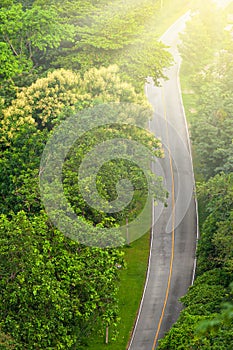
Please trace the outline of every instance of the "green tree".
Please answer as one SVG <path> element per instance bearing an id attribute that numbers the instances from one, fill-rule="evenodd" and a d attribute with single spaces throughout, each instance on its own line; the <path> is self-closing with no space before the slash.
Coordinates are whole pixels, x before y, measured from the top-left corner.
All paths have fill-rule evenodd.
<path id="1" fill-rule="evenodd" d="M 222 233 L 222 228 L 230 225 L 233 207 L 232 205 L 233 201 L 233 178 L 232 174 L 226 175 L 222 173 L 222 174 L 216 176 L 198 187 L 198 194 L 201 216 L 201 222 L 203 223 L 201 227 L 201 238 L 198 247 L 198 253 L 199 259 L 198 268 L 199 274 L 214 267 L 221 266 L 221 256 L 222 254 L 222 259 L 226 254 L 230 259 L 231 255 L 229 252 L 228 244 L 231 244 L 231 226 L 229 226 L 225 233 L 225 239 L 229 242 L 222 246 L 222 250 L 220 256 L 219 245 Z M 226 250 L 224 253 L 224 246 Z"/>
<path id="2" fill-rule="evenodd" d="M 72 40 L 73 36 L 73 27 L 68 25 L 61 25 L 57 13 L 54 8 L 46 9 L 36 6 L 30 9 L 23 10 L 22 5 L 18 4 L 10 3 L 11 4 L 0 8 L 0 41 L 1 51 L 0 60 L 1 66 L 0 79 L 0 83 L 3 84 L 2 95 L 9 103 L 9 99 L 6 94 L 8 90 L 6 87 L 10 81 L 13 85 L 20 86 L 30 83 L 36 72 L 40 67 L 48 49 L 58 47 L 63 39 L 67 39 Z"/>
<path id="3" fill-rule="evenodd" d="M 214 55 L 219 49 L 224 47 L 223 45 L 226 34 L 224 30 L 226 19 L 224 12 L 219 9 L 213 2 L 208 0 L 204 3 L 200 2 L 192 15 L 191 20 L 187 22 L 185 32 L 180 35 L 182 42 L 179 48 L 183 61 L 183 68 L 186 74 L 193 74 L 197 73 L 209 63 Z"/>
<path id="4" fill-rule="evenodd" d="M 102 67 L 98 70 L 93 68 L 86 72 L 83 78 L 77 73 L 65 69 L 56 70 L 47 74 L 47 77 L 38 79 L 35 83 L 28 87 L 23 88 L 21 92 L 18 92 L 16 98 L 9 107 L 3 110 L 2 131 L 2 141 L 12 138 L 15 132 L 20 129 L 25 124 L 35 124 L 37 128 L 41 130 L 46 127 L 50 131 L 54 125 L 59 122 L 58 118 L 64 108 L 70 108 L 77 111 L 85 107 L 91 106 L 95 103 L 114 102 L 130 102 L 139 103 L 144 101 L 143 97 L 135 92 L 133 86 L 122 81 L 118 75 L 119 70 L 117 66 L 111 66 L 107 68 Z"/>
<path id="5" fill-rule="evenodd" d="M 75 242 L 68 239 L 61 233 L 52 227 L 46 215 L 42 213 L 29 220 L 24 212 L 20 212 L 9 220 L 4 215 L 0 219 L 1 284 L 0 323 L 3 331 L 12 335 L 19 344 L 16 349 L 69 349 L 80 348 L 86 343 L 89 334 L 99 328 L 104 328 L 104 322 L 116 323 L 117 318 L 117 311 L 116 296 L 117 288 L 116 283 L 118 274 L 117 263 L 122 265 L 122 253 L 118 250 L 102 249 L 84 247 Z"/>
<path id="6" fill-rule="evenodd" d="M 85 215 L 86 219 L 91 220 L 95 223 L 113 224 L 116 220 L 121 222 L 126 215 L 134 217 L 143 207 L 143 203 L 146 199 L 148 194 L 148 184 L 142 170 L 131 162 L 127 164 L 126 160 L 113 161 L 103 167 L 98 176 L 99 191 L 107 199 L 111 201 L 116 197 L 116 185 L 120 179 L 127 178 L 132 179 L 135 191 L 135 196 L 130 206 L 124 211 L 115 215 L 108 215 L 91 210 L 83 201 L 79 189 L 78 170 L 83 158 L 90 148 L 105 140 L 117 138 L 132 139 L 150 149 L 153 155 L 157 157 L 163 157 L 160 142 L 140 128 L 117 126 L 113 123 L 132 121 L 144 128 L 151 114 L 142 96 L 136 93 L 131 85 L 120 80 L 117 66 L 98 69 L 94 68 L 85 73 L 83 79 L 77 74 L 63 69 L 49 73 L 47 77 L 40 79 L 17 95 L 17 99 L 13 101 L 11 106 L 3 110 L 4 117 L 2 121 L 2 148 L 3 156 L 0 161 L 1 175 L 1 196 L 0 207 L 2 212 L 7 214 L 11 210 L 15 211 L 24 210 L 32 214 L 39 211 L 41 207 L 38 185 L 38 179 L 40 160 L 43 149 L 53 127 L 68 116 L 76 113 L 88 106 L 99 105 L 99 114 L 111 116 L 113 125 L 108 127 L 103 127 L 87 134 L 79 140 L 72 152 L 72 157 L 68 157 L 64 167 L 68 171 L 64 172 L 64 183 L 69 199 L 76 209 L 77 214 Z M 161 180 L 153 175 L 148 173 L 150 180 L 150 190 L 158 200 L 165 201 L 165 194 L 162 189 Z M 104 105 L 103 102 L 123 102 L 122 108 L 112 105 Z M 142 153 L 142 159 L 146 168 L 150 161 Z M 131 102 L 143 104 L 136 108 Z"/>
<path id="7" fill-rule="evenodd" d="M 231 326 L 232 324 L 231 308 L 229 307 L 223 312 L 221 305 L 230 300 L 232 296 L 229 287 L 229 273 L 227 270 L 215 269 L 207 272 L 197 277 L 193 285 L 185 296 L 181 298 L 181 302 L 184 304 L 185 308 L 181 313 L 178 320 L 171 329 L 159 343 L 158 349 L 206 349 L 227 349 L 232 340 L 231 338 L 232 334 Z"/>
<path id="8" fill-rule="evenodd" d="M 118 74 L 118 69 L 115 65 L 110 67 L 98 70 L 94 68 L 85 73 L 83 80 L 79 74 L 61 69 L 48 74 L 47 77 L 39 79 L 34 83 L 17 94 L 17 97 L 8 108 L 3 109 L 3 118 L 1 122 L 1 146 L 2 156 L 0 160 L 1 175 L 1 182 L 0 191 L 1 195 L 0 206 L 1 212 L 7 213 L 11 210 L 17 211 L 22 209 L 33 213 L 38 211 L 40 207 L 39 192 L 37 184 L 38 178 L 40 158 L 49 135 L 50 130 L 69 115 L 97 103 L 112 102 L 128 102 L 141 103 L 144 101 L 143 97 L 136 93 L 133 87 L 129 84 L 122 82 Z M 147 119 L 141 119 L 142 126 L 146 124 Z"/>
<path id="9" fill-rule="evenodd" d="M 62 43 L 58 50 L 50 50 L 47 56 L 47 66 L 58 68 L 71 68 L 82 73 L 93 67 L 99 68 L 102 66 L 106 67 L 110 65 L 117 64 L 120 68 L 120 72 L 124 80 L 132 82 L 142 92 L 146 76 L 154 76 L 155 83 L 163 74 L 163 69 L 172 63 L 171 55 L 165 50 L 165 46 L 159 42 L 157 37 L 153 28 L 148 28 L 148 22 L 152 24 L 152 19 L 156 21 L 156 16 L 159 12 L 158 2 L 150 0 L 138 0 L 133 2 L 125 2 L 119 1 L 111 3 L 104 1 L 84 1 L 56 2 L 60 16 L 64 23 L 68 23 L 75 26 L 75 42 L 66 41 Z M 34 4 L 40 4 L 46 8 L 54 4 L 54 1 L 46 2 L 39 0 Z"/>
<path id="10" fill-rule="evenodd" d="M 199 164 L 199 168 L 197 172 L 206 178 L 213 176 L 217 173 L 223 171 L 227 173 L 231 173 L 233 169 L 233 152 L 232 131 L 233 127 L 232 116 L 233 101 L 231 92 L 233 68 L 232 60 L 233 56 L 232 47 L 232 37 L 227 43 L 227 50 L 221 51 L 213 58 L 212 62 L 195 77 L 194 87 L 194 91 L 197 97 L 196 102 L 196 113 L 192 115 L 191 134 L 196 157 Z"/>
<path id="11" fill-rule="evenodd" d="M 227 349 L 228 347 L 233 345 L 233 334 L 232 330 L 233 320 L 233 306 L 232 302 L 228 302 L 223 304 L 221 308 L 221 312 L 218 313 L 215 318 L 214 318 L 200 322 L 196 330 L 196 334 L 203 337 L 203 336 L 208 337 L 213 339 L 212 345 L 214 349 Z M 233 286 L 231 283 L 231 290 L 230 295 L 232 301 L 233 292 L 232 294 Z"/>
<path id="12" fill-rule="evenodd" d="M 165 202 L 166 198 L 166 194 L 161 183 L 161 179 L 156 176 L 148 170 L 146 174 L 140 167 L 131 160 L 121 159 L 112 159 L 104 164 L 99 170 L 95 180 L 95 163 L 91 164 L 84 180 L 86 191 L 92 192 L 91 185 L 93 181 L 97 183 L 98 195 L 110 202 L 114 201 L 118 196 L 116 185 L 123 179 L 128 179 L 132 184 L 134 191 L 134 195 L 130 203 L 125 209 L 124 199 L 120 210 L 115 213 L 107 214 L 90 207 L 84 200 L 80 190 L 79 169 L 80 165 L 87 154 L 95 147 L 109 140 L 113 140 L 112 150 L 112 154 L 115 154 L 117 147 L 114 149 L 115 140 L 133 140 L 151 150 L 151 160 L 142 152 L 141 159 L 141 167 L 148 168 L 147 164 L 152 160 L 152 155 L 155 157 L 163 157 L 160 142 L 144 130 L 133 126 L 113 124 L 96 129 L 84 134 L 78 141 L 72 149 L 68 156 L 63 168 L 63 173 L 64 189 L 69 200 L 75 209 L 76 213 L 91 217 L 94 224 L 104 223 L 107 225 L 125 222 L 126 218 L 130 220 L 136 217 L 144 206 L 148 196 L 148 191 L 153 194 L 155 199 Z M 130 114 L 130 110 L 124 105 L 125 116 L 124 117 L 126 123 L 127 118 Z M 100 106 L 103 114 L 104 107 Z M 140 117 L 144 117 L 141 110 Z M 96 200 L 98 205 L 99 200 L 99 196 Z M 122 114 L 123 110 L 117 109 Z M 111 114 L 111 109 L 107 111 Z M 134 118 L 136 113 L 134 109 Z"/>

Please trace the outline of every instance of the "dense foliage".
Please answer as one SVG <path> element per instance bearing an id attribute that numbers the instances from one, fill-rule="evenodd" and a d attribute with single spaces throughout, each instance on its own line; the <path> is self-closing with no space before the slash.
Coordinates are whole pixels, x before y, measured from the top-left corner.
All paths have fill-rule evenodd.
<path id="1" fill-rule="evenodd" d="M 106 250 L 83 247 L 71 240 L 67 240 L 64 235 L 52 227 L 46 215 L 42 213 L 29 220 L 24 212 L 20 212 L 9 220 L 5 215 L 0 218 L 1 241 L 1 285 L 2 295 L 0 308 L 1 316 L 4 320 L 3 330 L 5 329 L 22 344 L 17 348 L 24 349 L 56 349 L 79 348 L 83 344 L 85 339 L 93 328 L 97 328 L 99 322 L 112 322 L 115 311 L 113 306 L 116 295 L 116 285 L 114 281 L 117 276 L 117 264 L 121 263 L 121 253 L 116 250 Z"/>
<path id="2" fill-rule="evenodd" d="M 84 108 L 93 106 L 95 103 L 114 102 L 130 102 L 139 103 L 143 99 L 136 94 L 133 87 L 129 84 L 122 82 L 117 74 L 118 68 L 114 66 L 107 68 L 102 68 L 98 70 L 94 68 L 87 72 L 82 80 L 78 74 L 62 69 L 49 73 L 47 77 L 41 78 L 30 86 L 23 89 L 12 102 L 12 105 L 2 110 L 3 117 L 1 123 L 1 149 L 3 157 L 0 160 L 1 193 L 0 202 L 1 212 L 7 213 L 13 209 L 15 213 L 19 210 L 25 210 L 31 212 L 37 211 L 40 207 L 38 190 L 36 186 L 41 153 L 49 135 L 49 131 L 63 119 L 67 117 L 71 112 L 75 113 Z"/>
<path id="3" fill-rule="evenodd" d="M 158 41 L 153 31 L 147 29 L 147 22 L 151 22 L 151 17 L 155 20 L 159 9 L 158 2 L 150 0 L 142 0 L 110 3 L 106 0 L 98 1 L 70 1 L 50 0 L 20 1 L 8 0 L 3 2 L 0 12 L 0 45 L 1 49 L 0 60 L 0 82 L 2 86 L 0 97 L 4 98 L 6 105 L 14 97 L 18 87 L 29 85 L 45 72 L 55 68 L 71 69 L 82 74 L 91 68 L 107 67 L 116 64 L 120 67 L 120 73 L 124 80 L 131 81 L 139 90 L 143 88 L 145 76 L 151 75 L 156 82 L 163 74 L 163 68 L 172 62 L 170 54 L 164 49 L 164 45 Z"/>
<path id="4" fill-rule="evenodd" d="M 80 194 L 78 180 L 78 169 L 82 159 L 92 147 L 109 138 L 128 138 L 136 141 L 151 150 L 151 156 L 163 157 L 160 143 L 144 130 L 151 113 L 142 95 L 145 78 L 150 75 L 157 81 L 163 74 L 163 69 L 171 64 L 171 57 L 152 30 L 148 30 L 148 22 L 153 21 L 159 12 L 159 1 L 139 0 L 135 2 L 116 2 L 88 0 L 84 1 L 2 0 L 0 10 L 0 149 L 1 153 L 0 164 L 0 286 L 1 290 L 0 307 L 0 349 L 80 349 L 86 346 L 91 335 L 104 331 L 106 326 L 114 327 L 118 321 L 117 291 L 118 267 L 124 265 L 122 250 L 115 248 L 104 249 L 87 247 L 66 237 L 53 226 L 41 203 L 39 187 L 40 161 L 43 150 L 49 138 L 67 117 L 75 116 L 87 109 L 105 108 L 108 118 L 112 117 L 113 124 L 93 130 L 78 140 L 66 158 L 63 170 L 64 191 L 76 214 L 94 227 L 116 227 L 127 219 L 132 220 L 142 209 L 148 193 L 147 180 L 140 167 L 123 159 L 109 161 L 100 169 L 97 179 L 98 193 L 110 202 L 117 197 L 116 184 L 123 178 L 129 178 L 132 182 L 135 192 L 132 202 L 126 209 L 113 214 L 98 212 L 87 205 Z M 141 128 L 117 126 L 116 111 L 109 109 L 109 103 L 122 104 L 135 104 L 141 107 L 129 112 L 125 106 L 120 113 L 121 121 L 129 121 Z M 165 200 L 165 194 L 158 179 L 148 172 L 153 189 L 153 193 L 157 199 Z M 142 155 L 144 163 L 148 165 L 151 160 Z M 119 245 L 124 242 L 119 238 Z M 89 184 L 87 176 L 87 189 Z"/>
<path id="5" fill-rule="evenodd" d="M 233 171 L 233 146 L 232 137 L 233 123 L 232 112 L 233 108 L 232 91 L 233 55 L 233 50 L 232 39 L 228 39 L 227 44 L 227 50 L 221 51 L 217 53 L 213 62 L 200 73 L 196 76 L 197 88 L 194 89 L 199 97 L 197 101 L 197 113 L 193 116 L 193 120 L 191 128 L 193 143 L 199 164 L 199 168 L 197 172 L 207 179 L 216 174 L 221 172 L 230 173 Z"/>
<path id="6" fill-rule="evenodd" d="M 177 322 L 160 342 L 158 349 L 227 349 L 233 348 L 233 306 L 232 302 L 233 298 L 232 280 L 233 266 L 233 176 L 232 149 L 233 141 L 232 137 L 233 125 L 232 106 L 233 102 L 232 93 L 232 67 L 233 41 L 228 32 L 224 31 L 225 23 L 220 12 L 213 8 L 206 19 L 206 6 L 200 13 L 195 15 L 188 25 L 187 30 L 182 36 L 183 41 L 180 49 L 184 60 L 184 71 L 189 79 L 195 104 L 195 109 L 191 116 L 191 132 L 195 162 L 198 166 L 195 170 L 199 177 L 202 176 L 203 181 L 197 185 L 197 195 L 199 204 L 200 228 L 200 239 L 197 252 L 198 261 L 197 268 L 197 278 L 187 294 L 181 300 L 185 307 Z M 195 30 L 200 23 L 202 30 Z M 199 53 L 202 46 L 203 55 Z"/>
<path id="7" fill-rule="evenodd" d="M 95 104 L 99 105 L 103 114 L 102 101 L 140 101 L 141 97 L 136 94 L 132 86 L 119 80 L 114 67 L 108 69 L 92 70 L 86 74 L 83 80 L 74 73 L 63 70 L 52 73 L 23 90 L 7 109 L 3 110 L 1 147 L 2 151 L 1 166 L 1 210 L 5 213 L 0 224 L 0 232 L 2 264 L 1 287 L 2 292 L 1 323 L 3 331 L 12 335 L 19 344 L 18 349 L 73 348 L 85 344 L 90 333 L 97 329 L 105 330 L 103 325 L 111 324 L 113 327 L 117 319 L 116 283 L 118 271 L 116 266 L 123 265 L 120 250 L 106 250 L 86 248 L 78 243 L 70 241 L 52 227 L 47 215 L 43 214 L 38 185 L 38 177 L 41 153 L 49 136 L 53 131 L 53 127 L 68 115 L 72 115 L 87 106 Z M 94 225 L 100 225 L 104 227 L 115 226 L 127 217 L 133 217 L 143 204 L 142 197 L 146 197 L 148 189 L 142 171 L 133 164 L 122 161 L 107 163 L 98 175 L 99 193 L 110 201 L 116 196 L 116 183 L 126 175 L 133 180 L 136 192 L 134 200 L 124 213 L 119 212 L 116 216 L 98 212 L 87 205 L 80 194 L 78 186 L 78 169 L 83 156 L 96 144 L 108 138 L 131 138 L 149 147 L 155 156 L 161 156 L 160 143 L 141 129 L 126 129 L 111 125 L 93 131 L 81 138 L 67 158 L 64 167 L 64 189 L 76 212 Z M 126 123 L 128 117 L 138 118 L 143 126 L 148 119 L 147 106 L 142 107 L 142 113 L 127 115 L 127 108 L 120 115 Z M 101 282 L 105 283 L 96 290 L 91 286 L 90 277 L 95 287 Z M 93 84 L 88 84 L 91 71 L 95 79 Z M 86 264 L 90 258 L 89 265 L 78 265 L 82 256 Z M 60 278 L 57 269 L 67 276 Z M 163 192 L 156 197 L 164 198 Z M 45 299 L 49 304 L 45 309 Z M 49 328 L 49 332 L 45 338 L 45 333 Z M 100 291 L 104 293 L 105 297 L 100 295 Z M 71 272 L 66 271 L 69 267 Z"/>

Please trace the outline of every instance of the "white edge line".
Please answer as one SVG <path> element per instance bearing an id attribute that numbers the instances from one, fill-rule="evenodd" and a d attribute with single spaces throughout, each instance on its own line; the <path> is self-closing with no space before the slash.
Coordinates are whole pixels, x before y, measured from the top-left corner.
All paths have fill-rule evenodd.
<path id="1" fill-rule="evenodd" d="M 193 162 L 191 146 L 189 131 L 187 123 L 186 115 L 183 102 L 180 79 L 180 73 L 181 63 L 179 63 L 177 75 L 177 81 L 183 115 L 184 120 L 186 129 L 189 150 L 191 162 L 193 176 L 194 194 L 194 198 L 196 210 L 196 216 L 197 220 L 196 225 L 197 225 L 196 240 L 195 258 L 194 260 L 192 280 L 191 285 L 193 285 L 195 279 L 197 263 L 197 258 L 196 256 L 198 240 L 200 239 L 199 217 L 198 210 L 198 204 L 196 196 L 196 186 L 193 166 Z M 152 250 L 154 232 L 154 201 L 152 204 L 152 228 L 151 232 L 150 251 L 148 262 L 147 275 L 143 293 L 141 300 L 139 309 L 131 338 L 130 343 L 127 349 L 130 350 L 133 341 L 135 336 L 136 330 L 140 317 L 143 304 L 148 283 L 149 279 L 151 262 Z M 190 14 L 191 10 L 190 10 L 174 22 L 172 26 L 170 26 L 160 38 L 161 42 L 164 36 L 177 24 L 180 19 Z M 147 84 L 145 84 L 145 92 L 147 97 Z"/>
<path id="2" fill-rule="evenodd" d="M 151 265 L 152 249 L 153 242 L 154 236 L 154 200 L 152 200 L 152 224 L 150 242 L 150 252 L 148 262 L 147 270 L 147 274 L 145 283 L 143 293 L 141 300 L 140 305 L 137 316 L 136 322 L 135 322 L 133 331 L 129 345 L 127 349 L 130 350 L 131 347 L 135 336 L 136 330 L 138 325 L 141 312 L 145 297 L 146 290 L 148 285 L 150 272 Z"/>
<path id="3" fill-rule="evenodd" d="M 130 341 L 129 346 L 126 348 L 129 350 L 131 348 L 135 335 L 142 309 L 145 297 L 146 290 L 148 285 L 150 272 L 151 264 L 152 252 L 152 248 L 154 237 L 154 202 L 152 199 L 152 224 L 151 228 L 150 247 L 150 251 L 148 260 L 147 269 L 146 281 L 145 281 L 143 293 L 141 298 L 140 305 L 138 311 L 136 320 L 134 326 Z M 148 85 L 146 82 L 145 87 L 145 94 L 148 99 L 148 91 L 147 87 Z M 149 126 L 150 124 L 150 119 L 149 121 Z"/>
<path id="4" fill-rule="evenodd" d="M 187 135 L 188 143 L 189 150 L 191 162 L 193 175 L 193 184 L 194 186 L 193 191 L 196 210 L 196 216 L 197 220 L 196 224 L 197 229 L 196 236 L 196 243 L 195 256 L 193 270 L 192 280 L 191 285 L 193 285 L 195 280 L 197 264 L 197 257 L 196 255 L 198 242 L 200 238 L 199 216 L 198 209 L 198 202 L 196 196 L 196 184 L 195 180 L 193 164 L 192 151 L 189 132 L 186 115 L 183 103 L 182 93 L 181 89 L 180 76 L 181 63 L 179 63 L 178 67 L 177 76 L 177 80 L 178 88 L 180 96 L 181 105 L 183 113 L 183 117 L 185 122 L 186 131 Z M 168 28 L 166 32 L 162 35 L 161 39 L 175 26 L 180 19 L 180 17 L 172 26 Z M 231 0 L 224 4 L 223 9 L 231 4 L 233 0 Z M 182 18 L 186 16 L 191 13 L 191 9 L 182 16 Z"/>
<path id="5" fill-rule="evenodd" d="M 197 259 L 196 255 L 197 251 L 197 246 L 199 238 L 200 238 L 199 223 L 198 204 L 196 196 L 196 186 L 194 172 L 193 164 L 192 151 L 190 139 L 189 130 L 184 106 L 183 102 L 181 86 L 180 77 L 181 61 L 178 66 L 177 77 L 178 90 L 179 92 L 182 110 L 183 117 L 185 124 L 186 132 L 188 141 L 188 145 L 192 169 L 193 179 L 193 192 L 196 210 L 196 219 L 197 217 L 196 226 L 197 230 L 196 235 L 196 241 L 195 256 L 193 270 L 192 280 L 191 285 L 193 285 L 195 279 L 197 264 Z"/>

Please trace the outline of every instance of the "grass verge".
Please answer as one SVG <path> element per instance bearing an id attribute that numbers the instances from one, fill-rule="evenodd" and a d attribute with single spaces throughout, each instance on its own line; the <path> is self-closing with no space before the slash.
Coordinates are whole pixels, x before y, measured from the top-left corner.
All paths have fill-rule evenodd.
<path id="1" fill-rule="evenodd" d="M 109 343 L 105 345 L 103 336 L 98 336 L 90 342 L 88 349 L 93 350 L 101 350 L 105 349 L 110 350 L 122 350 L 126 348 L 134 322 L 140 302 L 143 290 L 146 275 L 150 241 L 150 234 L 148 233 L 136 241 L 130 244 L 130 246 L 124 248 L 125 255 L 125 259 L 127 267 L 120 272 L 119 291 L 119 300 L 120 318 L 121 320 L 118 326 L 118 335 L 116 341 L 109 339 Z M 111 337 L 111 328 L 110 330 L 110 339 Z"/>

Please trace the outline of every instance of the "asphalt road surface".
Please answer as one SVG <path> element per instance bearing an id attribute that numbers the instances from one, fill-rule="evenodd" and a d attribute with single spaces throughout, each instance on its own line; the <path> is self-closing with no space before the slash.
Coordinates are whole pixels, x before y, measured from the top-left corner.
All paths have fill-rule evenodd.
<path id="1" fill-rule="evenodd" d="M 197 221 L 196 204 L 194 196 L 194 180 L 188 132 L 181 97 L 178 77 L 180 64 L 180 58 L 177 50 L 178 38 L 178 33 L 184 29 L 186 21 L 189 17 L 189 13 L 182 17 L 165 33 L 161 39 L 164 43 L 170 46 L 170 51 L 173 55 L 176 63 L 167 73 L 169 80 L 161 82 L 161 87 L 155 87 L 150 80 L 146 86 L 146 91 L 148 99 L 154 107 L 154 116 L 150 124 L 150 129 L 157 137 L 161 138 L 165 152 L 165 158 L 159 161 L 153 166 L 156 173 L 162 175 L 165 179 L 165 185 L 169 192 L 168 208 L 164 208 L 160 205 L 153 207 L 153 227 L 152 231 L 151 250 L 145 289 L 134 330 L 128 350 L 152 350 L 156 348 L 158 341 L 177 319 L 182 308 L 179 298 L 186 294 L 188 288 L 193 282 L 195 267 L 195 256 L 198 226 Z"/>

